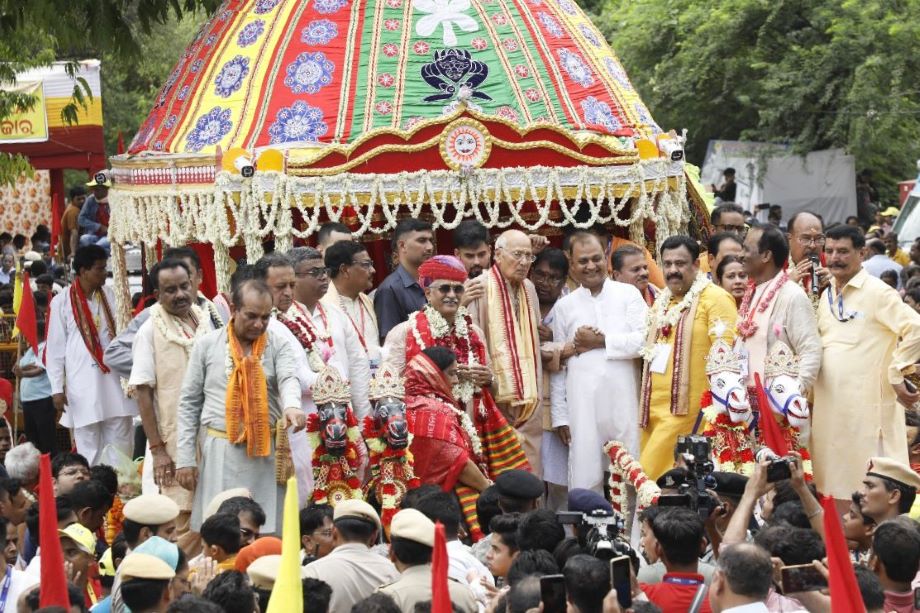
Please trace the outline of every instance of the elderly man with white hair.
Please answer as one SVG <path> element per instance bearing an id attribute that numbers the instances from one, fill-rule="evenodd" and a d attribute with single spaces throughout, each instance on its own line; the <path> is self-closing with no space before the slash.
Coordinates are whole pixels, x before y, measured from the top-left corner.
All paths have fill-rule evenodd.
<path id="1" fill-rule="evenodd" d="M 38 483 L 39 475 L 40 451 L 30 442 L 25 442 L 14 447 L 7 452 L 4 462 L 5 467 L 10 478 L 19 480 L 23 491 L 32 500 L 31 493 Z"/>
<path id="2" fill-rule="evenodd" d="M 535 257 L 531 239 L 523 231 L 509 230 L 500 235 L 495 244 L 495 264 L 482 274 L 486 286 L 484 295 L 470 303 L 468 308 L 474 324 L 483 330 L 494 377 L 492 389 L 495 400 L 506 419 L 518 432 L 528 461 L 535 474 L 541 476 L 541 447 L 543 428 L 542 391 L 542 367 L 539 346 L 538 324 L 541 320 L 538 299 L 534 286 L 527 276 Z"/>

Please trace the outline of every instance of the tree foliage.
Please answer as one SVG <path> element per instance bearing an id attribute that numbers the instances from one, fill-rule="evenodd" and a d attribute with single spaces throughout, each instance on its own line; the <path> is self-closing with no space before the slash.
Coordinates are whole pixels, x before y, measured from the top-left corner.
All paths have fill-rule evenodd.
<path id="1" fill-rule="evenodd" d="M 142 37 L 155 26 L 197 11 L 214 11 L 220 0 L 0 0 L 0 88 L 14 85 L 16 72 L 50 65 L 54 61 L 67 61 L 67 70 L 73 76 L 78 69 L 77 60 L 93 57 L 118 57 L 127 62 L 142 58 Z M 33 96 L 0 89 L 0 120 L 31 108 L 37 99 Z M 69 125 L 76 122 L 79 107 L 84 106 L 91 94 L 85 81 L 78 79 L 73 90 L 71 103 L 62 108 L 62 117 Z M 9 183 L 30 166 L 23 156 L 0 154 L 0 183 Z"/>
<path id="2" fill-rule="evenodd" d="M 920 0 L 602 0 L 585 0 L 586 7 L 597 14 L 597 22 L 621 58 L 635 85 L 662 127 L 689 130 L 688 158 L 701 163 L 709 139 L 744 139 L 791 144 L 800 152 L 841 146 L 856 156 L 858 166 L 873 169 L 888 198 L 894 198 L 895 182 L 916 175 L 915 163 L 920 154 L 920 56 L 915 52 L 920 38 Z"/>

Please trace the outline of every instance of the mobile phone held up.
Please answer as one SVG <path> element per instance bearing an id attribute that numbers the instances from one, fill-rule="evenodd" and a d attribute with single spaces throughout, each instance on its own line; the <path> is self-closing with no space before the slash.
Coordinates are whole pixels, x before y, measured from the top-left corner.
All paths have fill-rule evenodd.
<path id="1" fill-rule="evenodd" d="M 811 564 L 801 564 L 803 565 L 785 566 L 781 568 L 781 581 L 783 594 L 788 594 L 798 592 L 812 591 L 826 588 L 828 585 L 827 581 L 821 573 Z"/>
<path id="2" fill-rule="evenodd" d="M 610 560 L 610 572 L 611 586 L 616 592 L 619 605 L 624 609 L 632 606 L 631 589 L 631 575 L 630 560 L 628 556 L 619 556 Z"/>
<path id="3" fill-rule="evenodd" d="M 567 608 L 565 583 L 563 574 L 556 574 L 554 575 L 547 575 L 540 578 L 541 599 L 544 613 L 566 613 Z"/>
<path id="4" fill-rule="evenodd" d="M 773 483 L 789 479 L 791 478 L 791 460 L 787 458 L 783 458 L 774 460 L 767 466 L 766 473 L 768 483 Z"/>

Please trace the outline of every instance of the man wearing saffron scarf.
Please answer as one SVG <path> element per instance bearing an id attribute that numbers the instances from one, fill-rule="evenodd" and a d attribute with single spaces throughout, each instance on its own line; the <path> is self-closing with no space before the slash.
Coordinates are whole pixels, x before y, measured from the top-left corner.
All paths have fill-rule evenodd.
<path id="1" fill-rule="evenodd" d="M 642 430 L 640 463 L 650 479 L 656 479 L 672 467 L 674 448 L 679 436 L 703 431 L 699 421 L 701 396 L 708 388 L 706 361 L 711 345 L 721 338 L 730 345 L 734 338 L 737 313 L 734 297 L 713 283 L 698 269 L 699 247 L 692 238 L 685 236 L 671 236 L 661 246 L 662 267 L 667 285 L 658 296 L 649 313 L 647 335 L 642 353 L 645 359 L 640 397 L 640 426 Z"/>
<path id="2" fill-rule="evenodd" d="M 218 494 L 233 487 L 246 487 L 263 508 L 266 516 L 263 532 L 276 533 L 280 527 L 284 491 L 277 480 L 274 443 L 277 422 L 300 431 L 305 423 L 305 415 L 301 408 L 301 386 L 296 373 L 294 350 L 275 331 L 268 328 L 273 306 L 271 292 L 263 280 L 249 279 L 239 282 L 233 289 L 233 315 L 228 326 L 205 335 L 194 345 L 180 396 L 178 413 L 177 482 L 194 493 L 191 522 L 192 530 L 199 530 L 205 505 Z"/>
<path id="3" fill-rule="evenodd" d="M 111 289 L 105 286 L 108 255 L 104 249 L 96 244 L 76 249 L 73 265 L 77 278 L 66 290 L 58 294 L 51 302 L 46 349 L 47 372 L 52 388 L 52 399 L 57 412 L 64 411 L 60 424 L 73 430 L 77 451 L 93 465 L 101 463 L 103 450 L 108 444 L 130 457 L 133 443 L 133 418 L 137 413 L 136 404 L 125 397 L 119 378 L 104 362 L 103 353 L 116 334 L 114 310 L 115 300 Z"/>
<path id="4" fill-rule="evenodd" d="M 484 273 L 486 284 L 485 296 L 474 301 L 468 306 L 473 322 L 484 331 L 486 348 L 492 359 L 491 368 L 495 378 L 492 387 L 497 405 L 509 423 L 516 429 L 528 461 L 535 474 L 542 477 L 541 446 L 543 433 L 542 392 L 542 367 L 539 346 L 538 326 L 540 321 L 539 302 L 534 286 L 527 276 L 534 259 L 531 239 L 519 230 L 507 230 L 495 242 L 495 264 Z"/>
<path id="5" fill-rule="evenodd" d="M 174 501 L 181 511 L 176 522 L 176 533 L 181 545 L 188 545 L 189 522 L 192 505 L 192 493 L 175 482 L 175 461 L 177 450 L 177 411 L 182 383 L 193 347 L 204 336 L 215 328 L 208 311 L 195 304 L 195 291 L 189 266 L 180 259 L 165 259 L 151 269 L 150 277 L 157 300 L 156 304 L 148 309 L 150 315 L 141 326 L 133 343 L 133 362 L 129 385 L 135 388 L 142 422 L 148 443 L 143 468 L 143 488 L 146 493 L 161 493 Z"/>

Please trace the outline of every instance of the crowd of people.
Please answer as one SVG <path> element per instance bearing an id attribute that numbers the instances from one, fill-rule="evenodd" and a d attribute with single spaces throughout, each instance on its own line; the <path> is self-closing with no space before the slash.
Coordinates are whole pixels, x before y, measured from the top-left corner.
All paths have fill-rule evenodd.
<path id="1" fill-rule="evenodd" d="M 148 275 L 156 300 L 119 331 L 103 241 L 71 234 L 73 280 L 50 300 L 44 343 L 17 363 L 27 442 L 13 446 L 0 425 L 0 451 L 7 475 L 0 484 L 0 512 L 8 526 L 3 601 L 32 612 L 40 591 L 36 493 L 39 453 L 51 453 L 61 545 L 74 591 L 74 610 L 264 612 L 279 574 L 285 482 L 293 474 L 299 490 L 304 611 L 430 611 L 436 523 L 445 527 L 451 602 L 457 611 L 551 611 L 552 584 L 561 586 L 569 611 L 830 611 L 826 585 L 842 556 L 853 560 L 861 600 L 868 611 L 914 611 L 913 588 L 920 563 L 920 531 L 911 512 L 920 480 L 920 421 L 914 364 L 920 361 L 919 295 L 920 243 L 904 254 L 883 215 L 874 229 L 848 223 L 828 226 L 810 211 L 761 225 L 728 201 L 715 208 L 705 251 L 691 236 L 667 236 L 655 254 L 600 227 L 568 230 L 559 249 L 543 237 L 509 229 L 493 239 L 482 223 L 466 219 L 453 230 L 453 254 L 438 253 L 432 226 L 418 218 L 402 219 L 393 231 L 393 269 L 380 285 L 368 248 L 338 222 L 320 227 L 316 244 L 238 264 L 228 291 L 209 299 L 201 293 L 202 263 L 192 248 L 167 248 Z M 685 436 L 708 432 L 707 403 L 721 400 L 729 412 L 734 394 L 746 394 L 756 418 L 743 427 L 752 450 L 747 470 L 732 471 L 713 457 L 686 455 Z M 810 402 L 811 418 L 795 429 L 792 450 L 780 459 L 762 433 L 764 420 L 789 418 L 789 408 L 757 394 L 772 355 L 782 348 L 795 368 L 791 379 Z M 627 511 L 610 502 L 608 441 L 617 441 L 670 502 L 649 505 L 631 492 Z M 718 390 L 710 379 L 714 350 L 723 346 L 742 388 Z M 631 582 L 613 585 L 608 557 L 627 557 Z M 825 531 L 825 510 L 841 517 L 847 552 Z M 134 457 L 138 423 L 145 441 L 140 476 L 120 459 Z M 73 449 L 60 449 L 54 432 L 57 420 L 72 432 Z M 784 479 L 771 476 L 778 459 L 789 467 Z M 93 188 L 104 201 L 105 176 Z"/>

